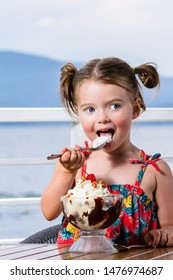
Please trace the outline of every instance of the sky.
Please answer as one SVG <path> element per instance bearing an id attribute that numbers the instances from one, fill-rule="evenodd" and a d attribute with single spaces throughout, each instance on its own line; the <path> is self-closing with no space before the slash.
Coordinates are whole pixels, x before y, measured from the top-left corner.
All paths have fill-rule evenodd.
<path id="1" fill-rule="evenodd" d="M 0 0 L 0 51 L 14 51 L 27 53 L 65 61 L 66 62 L 86 62 L 92 59 L 113 56 L 118 57 L 126 61 L 133 67 L 134 67 L 146 62 L 155 62 L 161 75 L 173 77 L 173 2 L 172 0 L 147 0 L 143 1 L 137 0 Z"/>

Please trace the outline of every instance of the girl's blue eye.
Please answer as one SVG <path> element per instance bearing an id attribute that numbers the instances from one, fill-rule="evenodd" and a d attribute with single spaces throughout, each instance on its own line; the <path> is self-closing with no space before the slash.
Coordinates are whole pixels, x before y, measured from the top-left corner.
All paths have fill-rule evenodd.
<path id="1" fill-rule="evenodd" d="M 89 107 L 84 110 L 88 112 L 88 113 L 92 113 L 96 110 L 92 107 Z"/>
<path id="2" fill-rule="evenodd" d="M 120 107 L 120 105 L 118 104 L 111 104 L 110 107 L 110 109 L 115 110 L 119 109 Z"/>

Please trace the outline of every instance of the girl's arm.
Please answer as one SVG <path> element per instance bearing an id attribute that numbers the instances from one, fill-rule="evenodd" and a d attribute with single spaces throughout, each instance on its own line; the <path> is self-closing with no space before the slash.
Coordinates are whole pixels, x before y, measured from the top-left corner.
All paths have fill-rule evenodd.
<path id="1" fill-rule="evenodd" d="M 62 155 L 63 154 L 57 163 L 54 172 L 52 179 L 43 193 L 41 199 L 41 208 L 44 215 L 47 220 L 52 220 L 58 217 L 62 210 L 61 207 L 60 198 L 61 196 L 66 194 L 69 189 L 73 186 L 76 174 L 77 174 L 78 169 L 83 165 L 84 161 L 84 154 L 83 154 L 72 149 L 70 150 L 66 148 L 61 151 Z"/>
<path id="2" fill-rule="evenodd" d="M 161 170 L 161 172 L 157 172 L 156 176 L 157 188 L 156 186 L 155 198 L 158 209 L 158 217 L 160 229 L 154 229 L 148 232 L 145 236 L 145 241 L 146 241 L 148 245 L 150 245 L 154 247 L 159 246 L 172 246 L 173 244 L 173 177 L 172 172 L 170 168 L 167 163 L 162 160 L 158 162 L 159 167 Z"/>

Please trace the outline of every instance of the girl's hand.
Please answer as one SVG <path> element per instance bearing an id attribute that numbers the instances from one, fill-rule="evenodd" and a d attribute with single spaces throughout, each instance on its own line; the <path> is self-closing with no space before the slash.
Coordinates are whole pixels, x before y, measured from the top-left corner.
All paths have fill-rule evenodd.
<path id="1" fill-rule="evenodd" d="M 173 246 L 173 233 L 170 232 L 170 230 L 167 230 L 163 228 L 159 229 L 153 229 L 145 234 L 144 239 L 147 244 L 148 245 L 153 247 L 172 246 Z"/>
<path id="2" fill-rule="evenodd" d="M 85 157 L 86 156 L 82 153 L 73 149 L 69 149 L 65 148 L 61 151 L 62 155 L 60 159 L 59 160 L 59 161 L 63 167 L 67 170 L 71 172 L 76 171 L 80 168 L 81 168 L 84 163 Z"/>

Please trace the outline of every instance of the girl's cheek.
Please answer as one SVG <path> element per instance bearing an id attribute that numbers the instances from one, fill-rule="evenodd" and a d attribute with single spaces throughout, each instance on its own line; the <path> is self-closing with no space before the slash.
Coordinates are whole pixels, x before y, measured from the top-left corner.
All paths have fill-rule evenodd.
<path id="1" fill-rule="evenodd" d="M 123 118 L 119 120 L 116 124 L 117 127 L 124 129 L 129 129 L 130 126 L 131 128 L 131 122 L 130 118 L 126 119 L 123 119 Z"/>
<path id="2" fill-rule="evenodd" d="M 81 121 L 81 126 L 82 124 L 83 130 L 84 130 L 86 135 L 88 136 L 86 137 L 90 137 L 90 135 L 93 131 L 93 124 L 91 122 L 85 121 Z"/>
<path id="3" fill-rule="evenodd" d="M 92 131 L 92 125 L 90 123 L 86 122 L 84 123 L 82 124 L 84 125 L 82 125 L 85 130 L 89 132 Z"/>

